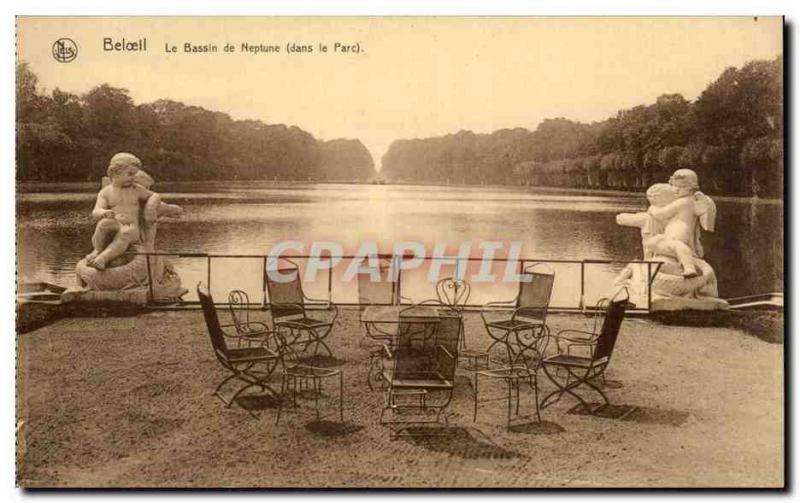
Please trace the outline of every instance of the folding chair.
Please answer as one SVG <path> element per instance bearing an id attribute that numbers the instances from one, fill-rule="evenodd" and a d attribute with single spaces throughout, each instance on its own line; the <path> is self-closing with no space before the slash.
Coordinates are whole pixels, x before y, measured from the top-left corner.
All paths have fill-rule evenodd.
<path id="1" fill-rule="evenodd" d="M 276 368 L 280 360 L 280 353 L 268 346 L 279 347 L 279 342 L 275 337 L 275 333 L 271 332 L 259 337 L 251 337 L 235 334 L 225 333 L 223 329 L 232 327 L 235 325 L 220 325 L 216 309 L 212 298 L 206 287 L 198 283 L 197 292 L 199 297 L 208 331 L 215 354 L 219 362 L 230 374 L 218 385 L 213 394 L 229 407 L 246 390 L 257 387 L 266 392 L 276 399 L 279 398 L 277 392 L 266 383 L 267 380 Z M 234 393 L 230 399 L 226 401 L 220 392 L 224 385 L 234 379 L 243 382 L 243 386 Z M 238 342 L 242 341 L 258 343 L 255 347 L 235 348 L 230 348 L 225 339 Z"/>
<path id="2" fill-rule="evenodd" d="M 541 406 L 542 410 L 558 401 L 566 393 L 576 398 L 589 414 L 594 414 L 597 410 L 610 404 L 609 400 L 601 388 L 594 384 L 593 380 L 603 374 L 610 363 L 612 355 L 629 300 L 627 288 L 622 288 L 608 302 L 600 332 L 586 337 L 577 337 L 571 334 L 586 335 L 584 331 L 564 330 L 548 338 L 556 341 L 560 353 L 545 358 L 541 364 L 547 377 L 558 388 L 542 399 Z M 594 410 L 587 403 L 576 391 L 584 386 L 596 392 L 602 397 L 604 404 Z M 571 354 L 570 350 L 577 347 L 589 348 L 590 356 L 582 356 Z M 556 374 L 559 369 L 566 371 L 566 375 L 562 379 Z M 568 345 L 567 351 L 562 353 L 561 341 Z M 623 291 L 625 297 L 617 298 Z"/>

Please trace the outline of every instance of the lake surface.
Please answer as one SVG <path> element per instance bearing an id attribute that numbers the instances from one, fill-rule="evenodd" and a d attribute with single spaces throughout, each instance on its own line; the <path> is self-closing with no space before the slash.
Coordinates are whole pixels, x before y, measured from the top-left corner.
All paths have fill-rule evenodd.
<path id="1" fill-rule="evenodd" d="M 486 241 L 521 241 L 523 258 L 569 260 L 596 259 L 621 261 L 614 265 L 591 265 L 585 275 L 587 305 L 609 293 L 610 281 L 628 260 L 641 259 L 641 241 L 638 229 L 616 226 L 615 213 L 647 210 L 643 195 L 603 195 L 545 192 L 519 188 L 451 187 L 336 184 L 287 184 L 259 182 L 255 183 L 210 183 L 158 184 L 155 188 L 169 202 L 184 206 L 185 218 L 159 223 L 157 245 L 160 251 L 229 254 L 266 254 L 273 245 L 284 240 L 302 241 L 308 248 L 312 241 L 339 241 L 350 254 L 366 239 L 377 242 L 381 251 L 390 251 L 393 243 L 400 241 L 422 241 L 430 255 L 436 242 L 445 241 L 451 254 L 465 241 L 473 242 L 471 256 L 480 257 L 479 243 Z M 717 273 L 722 298 L 783 290 L 783 206 L 780 202 L 717 199 L 717 232 L 702 234 L 707 259 Z M 17 195 L 18 278 L 45 280 L 66 286 L 74 284 L 74 264 L 91 250 L 92 223 L 90 217 L 96 192 L 77 189 Z M 217 301 L 224 301 L 229 289 L 242 288 L 250 293 L 251 300 L 261 302 L 261 260 L 215 259 L 212 266 L 212 291 Z M 563 306 L 575 305 L 580 296 L 580 266 L 553 265 L 557 275 L 552 304 Z M 206 277 L 206 259 L 182 258 L 173 260 L 189 292 L 186 299 L 195 300 L 194 285 Z M 431 297 L 434 288 L 425 278 L 426 269 L 404 272 L 403 295 L 418 300 Z M 514 297 L 513 285 L 475 284 L 471 304 Z M 333 301 L 356 302 L 356 286 L 333 280 Z M 308 285 L 309 295 L 326 296 L 327 275 Z M 334 270 L 339 278 L 348 264 L 342 264 Z M 505 264 L 497 264 L 494 270 L 500 277 Z"/>

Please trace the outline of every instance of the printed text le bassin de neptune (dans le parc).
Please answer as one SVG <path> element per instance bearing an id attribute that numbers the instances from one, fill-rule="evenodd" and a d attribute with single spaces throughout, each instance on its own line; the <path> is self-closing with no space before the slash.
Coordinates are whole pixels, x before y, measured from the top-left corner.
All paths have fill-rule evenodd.
<path id="1" fill-rule="evenodd" d="M 227 41 L 223 42 L 193 41 L 162 41 L 151 44 L 147 37 L 135 38 L 125 38 L 103 37 L 102 42 L 103 51 L 110 53 L 126 53 L 149 52 L 172 54 L 187 54 L 198 55 L 243 53 L 256 55 L 261 54 L 364 54 L 364 49 L 359 41 L 307 41 L 303 40 L 293 41 Z"/>

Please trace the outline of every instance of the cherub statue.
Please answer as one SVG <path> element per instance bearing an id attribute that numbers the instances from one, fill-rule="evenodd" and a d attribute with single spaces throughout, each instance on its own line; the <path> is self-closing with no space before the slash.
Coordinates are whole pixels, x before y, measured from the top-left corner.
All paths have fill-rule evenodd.
<path id="1" fill-rule="evenodd" d="M 147 251 L 154 251 L 154 246 L 156 231 L 156 222 L 161 217 L 180 217 L 183 213 L 183 208 L 177 205 L 167 203 L 161 200 L 160 197 L 156 199 L 152 197 L 145 202 L 145 207 L 150 213 L 155 205 L 156 219 L 150 222 L 145 222 L 140 217 L 140 222 L 141 226 L 140 231 L 140 242 L 145 245 Z M 133 176 L 135 182 L 149 191 L 154 183 L 154 179 L 145 171 L 141 169 Z M 102 179 L 101 184 L 103 188 L 112 183 L 111 179 L 107 176 Z"/>
<path id="2" fill-rule="evenodd" d="M 698 178 L 695 172 L 689 169 L 679 169 L 670 177 L 669 184 L 674 188 L 676 199 L 663 206 L 651 205 L 647 212 L 661 222 L 667 222 L 664 231 L 664 236 L 672 240 L 678 241 L 687 245 L 695 257 L 702 258 L 704 255 L 700 238 L 700 228 L 713 233 L 716 219 L 716 207 L 713 200 L 699 190 Z"/>
<path id="3" fill-rule="evenodd" d="M 676 258 L 682 267 L 682 277 L 691 278 L 701 275 L 697 267 L 693 250 L 684 242 L 666 233 L 665 225 L 654 217 L 649 211 L 632 214 L 626 213 L 618 215 L 617 222 L 622 225 L 640 227 L 645 259 L 649 259 L 655 256 L 668 256 Z M 652 208 L 664 208 L 678 199 L 678 195 L 674 187 L 666 183 L 657 183 L 650 186 L 646 192 L 646 196 Z"/>
<path id="4" fill-rule="evenodd" d="M 152 246 L 155 236 L 155 225 L 159 212 L 177 213 L 181 211 L 180 207 L 163 203 L 159 195 L 149 190 L 154 180 L 141 169 L 141 161 L 130 153 L 118 153 L 112 157 L 107 171 L 110 183 L 104 177 L 104 185 L 98 194 L 92 216 L 98 220 L 92 240 L 93 250 L 86 258 L 86 265 L 102 271 L 113 261 L 124 254 L 132 244 L 141 243 Z"/>

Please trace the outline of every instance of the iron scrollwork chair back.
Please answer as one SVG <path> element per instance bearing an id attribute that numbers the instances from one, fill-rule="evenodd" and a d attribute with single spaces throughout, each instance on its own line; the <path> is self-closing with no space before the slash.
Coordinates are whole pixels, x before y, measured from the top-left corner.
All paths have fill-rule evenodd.
<path id="1" fill-rule="evenodd" d="M 233 290 L 229 293 L 228 300 L 230 315 L 237 334 L 247 337 L 256 337 L 265 335 L 270 332 L 269 327 L 262 322 L 254 321 L 250 321 L 249 308 L 249 297 L 247 293 L 241 290 Z"/>

